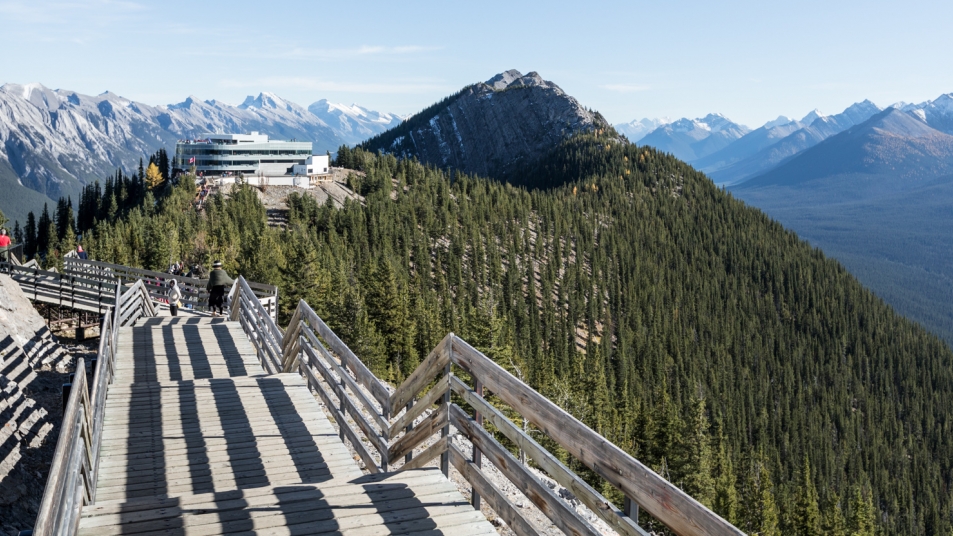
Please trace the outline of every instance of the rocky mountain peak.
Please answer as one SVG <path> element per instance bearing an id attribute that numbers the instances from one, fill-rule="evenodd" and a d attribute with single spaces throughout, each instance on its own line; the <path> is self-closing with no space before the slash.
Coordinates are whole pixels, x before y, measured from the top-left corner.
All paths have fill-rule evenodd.
<path id="1" fill-rule="evenodd" d="M 294 106 L 275 94 L 270 92 L 261 92 L 257 97 L 248 96 L 238 108 L 243 109 L 255 108 L 262 109 L 268 108 L 278 110 L 283 110 L 294 111 Z"/>
<path id="2" fill-rule="evenodd" d="M 809 125 L 819 118 L 826 117 L 820 110 L 814 109 L 803 117 L 800 122 L 806 125 Z"/>
<path id="3" fill-rule="evenodd" d="M 485 84 L 490 86 L 495 90 L 502 90 L 506 88 L 515 81 L 523 77 L 522 72 L 512 69 L 496 75 L 485 82 Z"/>
<path id="4" fill-rule="evenodd" d="M 414 157 L 437 166 L 505 180 L 521 166 L 532 163 L 565 139 L 577 133 L 610 127 L 602 117 L 586 109 L 575 99 L 565 94 L 556 84 L 545 80 L 536 71 L 524 75 L 518 70 L 509 70 L 496 75 L 485 82 L 475 84 L 407 119 L 399 126 L 365 142 L 363 148 L 374 151 L 381 150 L 407 157 Z"/>
<path id="5" fill-rule="evenodd" d="M 555 88 L 561 91 L 559 87 L 551 82 L 544 80 L 537 72 L 533 71 L 525 75 L 514 69 L 498 74 L 484 83 L 494 91 L 502 91 L 508 89 L 519 87 L 532 87 Z"/>

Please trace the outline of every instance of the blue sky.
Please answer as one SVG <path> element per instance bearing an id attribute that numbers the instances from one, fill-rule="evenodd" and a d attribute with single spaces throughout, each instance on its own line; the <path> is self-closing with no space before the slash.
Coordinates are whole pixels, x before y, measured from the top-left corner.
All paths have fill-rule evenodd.
<path id="1" fill-rule="evenodd" d="M 69 0 L 0 0 L 0 82 L 31 82 L 93 94 L 108 90 L 151 105 L 179 102 L 189 95 L 239 104 L 247 95 L 267 90 L 305 106 L 322 98 L 405 114 L 419 110 L 462 87 L 508 69 L 536 71 L 615 123 L 643 117 L 694 117 L 717 111 L 752 127 L 782 114 L 799 118 L 815 107 L 832 114 L 867 97 L 882 106 L 898 101 L 919 102 L 953 91 L 953 70 L 948 56 L 953 47 L 953 2 L 813 1 L 789 2 L 710 1 L 628 2 L 417 2 L 260 2 Z"/>

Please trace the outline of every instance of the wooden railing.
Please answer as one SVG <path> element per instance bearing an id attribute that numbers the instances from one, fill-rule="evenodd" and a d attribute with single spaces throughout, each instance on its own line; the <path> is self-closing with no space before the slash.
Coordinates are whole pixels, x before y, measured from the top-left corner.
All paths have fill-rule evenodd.
<path id="1" fill-rule="evenodd" d="M 115 370 L 119 327 L 131 324 L 139 317 L 156 315 L 151 298 L 142 281 L 137 281 L 133 286 L 120 295 L 120 287 L 115 288 L 114 302 L 119 304 L 103 316 L 100 331 L 100 342 L 94 368 L 91 382 L 87 385 L 87 365 L 82 357 L 77 362 L 51 467 L 33 532 L 35 536 L 76 534 L 82 506 L 95 502 L 104 415 L 108 386 L 112 381 Z"/>
<path id="2" fill-rule="evenodd" d="M 21 266 L 10 263 L 0 263 L 0 272 L 8 275 L 14 280 L 29 299 L 58 305 L 63 307 L 93 311 L 101 314 L 115 304 L 115 294 L 119 281 L 114 277 L 109 278 L 72 273 L 60 273 L 50 270 L 41 270 L 35 261 L 30 261 L 29 266 Z"/>
<path id="3" fill-rule="evenodd" d="M 105 280 L 119 278 L 125 281 L 142 280 L 153 299 L 161 302 L 167 300 L 169 282 L 175 278 L 182 293 L 183 307 L 203 311 L 207 310 L 208 294 L 206 287 L 208 280 L 189 277 L 90 260 L 75 258 L 65 258 L 64 263 L 64 274 L 74 275 L 87 278 Z M 258 298 L 273 318 L 277 318 L 277 286 L 246 281 L 253 294 Z"/>
<path id="4" fill-rule="evenodd" d="M 24 256 L 24 243 L 19 243 L 17 244 L 13 244 L 0 251 L 0 262 L 8 262 L 18 266 L 22 264 Z"/>
<path id="5" fill-rule="evenodd" d="M 446 336 L 409 377 L 393 391 L 380 381 L 304 301 L 299 302 L 288 327 L 282 331 L 265 313 L 241 277 L 232 292 L 231 318 L 240 321 L 252 340 L 267 371 L 302 373 L 336 422 L 342 440 L 348 440 L 370 473 L 419 468 L 439 457 L 441 470 L 448 476 L 450 464 L 471 484 L 473 505 L 478 508 L 483 499 L 519 536 L 540 534 L 534 526 L 481 469 L 485 457 L 559 528 L 568 534 L 598 534 L 597 530 L 569 504 L 562 499 L 482 425 L 486 420 L 550 477 L 566 488 L 615 531 L 624 535 L 647 535 L 637 522 L 641 509 L 680 535 L 738 535 L 742 532 L 514 376 L 452 333 Z M 577 475 L 486 398 L 490 393 L 626 497 L 620 509 Z M 473 444 L 472 457 L 450 442 L 451 425 Z M 430 444 L 415 456 L 413 451 L 426 443 Z"/>
<path id="6" fill-rule="evenodd" d="M 230 319 L 239 321 L 255 348 L 265 370 L 270 373 L 281 372 L 279 362 L 277 358 L 279 345 L 283 337 L 283 331 L 277 326 L 273 314 L 260 301 L 249 283 L 241 275 L 235 282 L 228 296 L 228 306 L 230 313 Z"/>

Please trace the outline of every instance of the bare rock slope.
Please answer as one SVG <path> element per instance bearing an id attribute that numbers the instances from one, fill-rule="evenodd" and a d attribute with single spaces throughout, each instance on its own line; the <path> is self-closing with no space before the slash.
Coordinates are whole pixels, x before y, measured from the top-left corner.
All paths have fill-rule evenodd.
<path id="1" fill-rule="evenodd" d="M 436 166 L 505 180 L 524 165 L 530 165 L 566 138 L 578 133 L 611 127 L 600 114 L 587 109 L 555 84 L 545 80 L 534 71 L 524 76 L 514 69 L 468 87 L 404 121 L 401 125 L 370 139 L 361 146 L 366 150 L 382 151 L 405 157 L 415 157 L 422 161 Z"/>
<path id="2" fill-rule="evenodd" d="M 42 318 L 20 290 L 19 285 L 5 275 L 0 275 L 0 534 L 13 534 L 32 525 L 36 515 L 55 446 L 57 431 L 62 410 L 60 387 L 65 380 L 70 357 L 53 339 Z"/>

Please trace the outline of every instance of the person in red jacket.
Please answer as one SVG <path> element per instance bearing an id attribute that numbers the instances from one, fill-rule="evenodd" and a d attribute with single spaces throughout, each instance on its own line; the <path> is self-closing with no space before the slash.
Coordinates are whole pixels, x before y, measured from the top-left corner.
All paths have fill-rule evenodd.
<path id="1" fill-rule="evenodd" d="M 11 245 L 11 240 L 6 229 L 0 229 L 0 261 L 5 262 L 9 262 L 9 249 Z"/>

